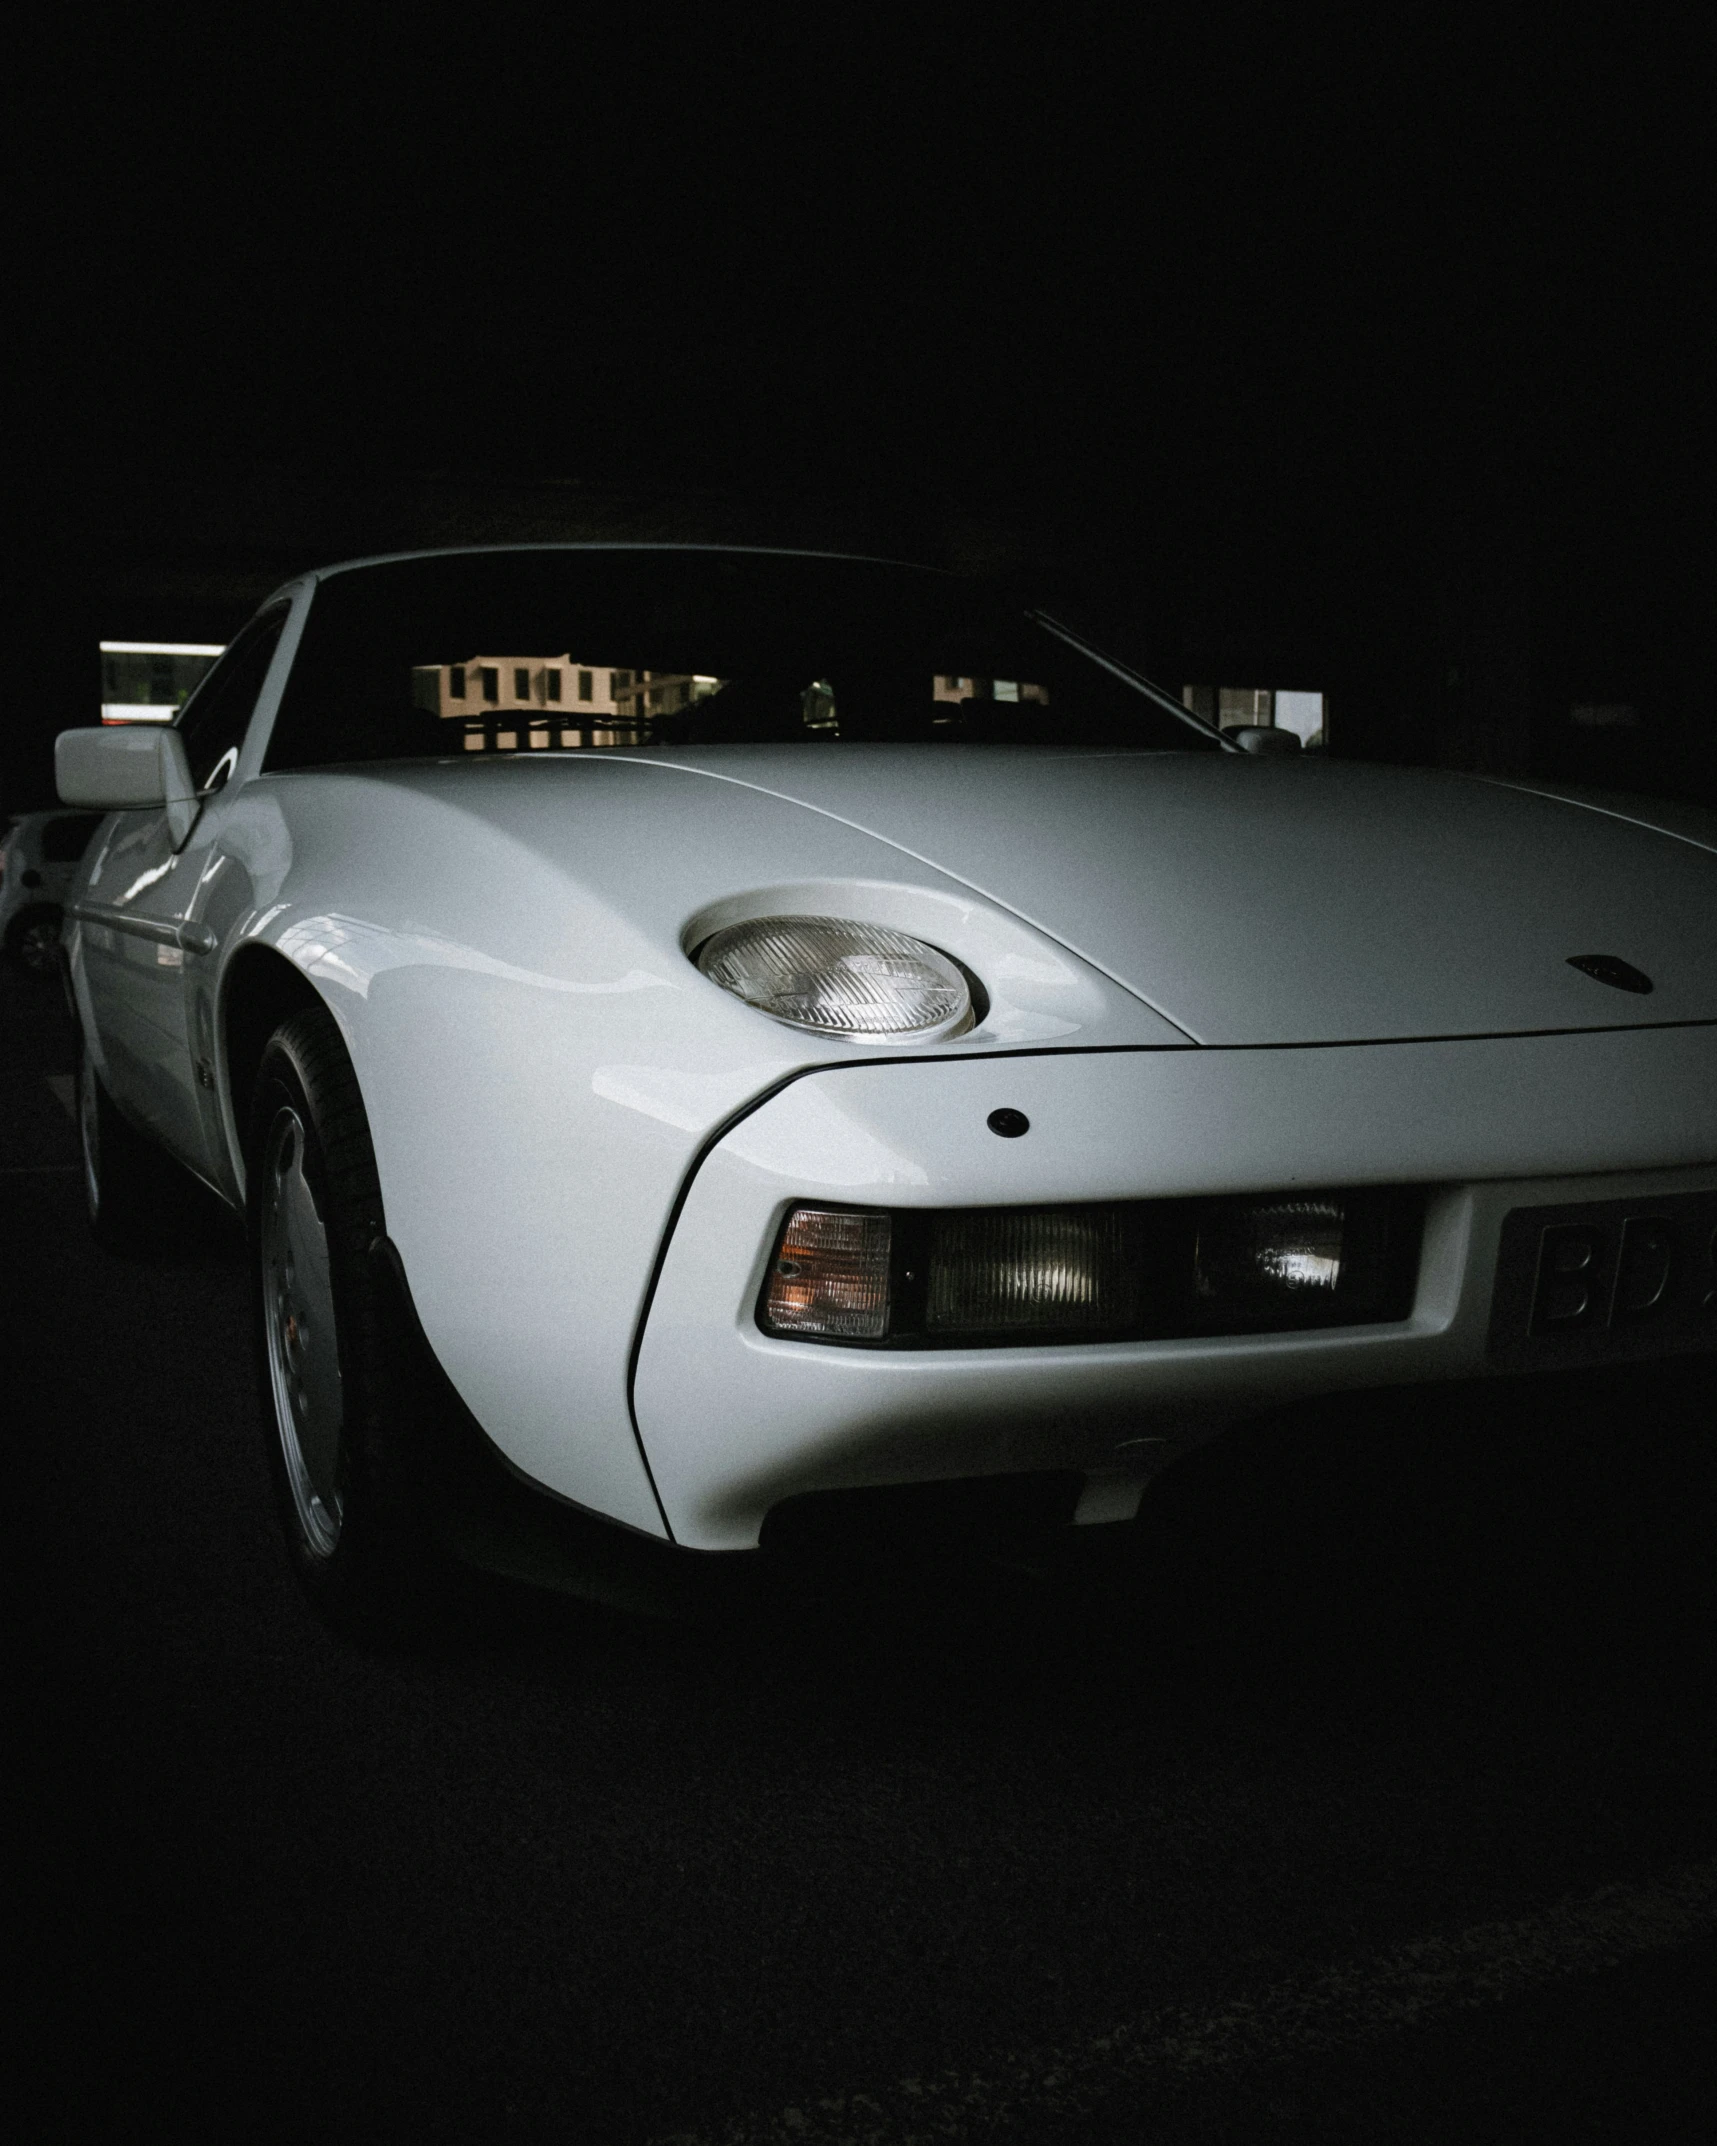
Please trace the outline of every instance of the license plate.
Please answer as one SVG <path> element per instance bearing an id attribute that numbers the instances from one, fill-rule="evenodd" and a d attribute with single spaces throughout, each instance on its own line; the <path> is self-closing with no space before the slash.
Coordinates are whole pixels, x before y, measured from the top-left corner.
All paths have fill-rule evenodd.
<path id="1" fill-rule="evenodd" d="M 1488 1347 L 1491 1360 L 1504 1368 L 1560 1367 L 1717 1348 L 1717 1195 L 1716 1191 L 1666 1197 L 1514 1209 L 1504 1218 Z"/>

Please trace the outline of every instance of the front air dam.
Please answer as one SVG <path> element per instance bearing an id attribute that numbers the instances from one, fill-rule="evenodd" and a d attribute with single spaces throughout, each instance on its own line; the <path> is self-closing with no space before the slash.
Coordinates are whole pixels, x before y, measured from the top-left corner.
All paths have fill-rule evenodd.
<path id="1" fill-rule="evenodd" d="M 639 1433 L 675 1541 L 710 1551 L 754 1546 L 767 1511 L 789 1496 L 867 1486 L 1071 1469 L 1087 1478 L 1081 1520 L 1123 1518 L 1152 1474 L 1219 1425 L 1310 1393 L 1484 1375 L 1492 1283 L 1503 1220 L 1513 1207 L 1717 1186 L 1717 1026 L 1701 1024 L 1571 1034 L 1259 1050 L 1069 1052 L 841 1067 L 806 1075 L 771 1097 L 710 1149 L 689 1186 L 666 1249 L 639 1345 L 633 1396 Z M 896 1209 L 1148 1199 L 1365 1185 L 1417 1185 L 1428 1195 L 1416 1293 L 1407 1318 L 1387 1324 L 1215 1338 L 913 1351 L 809 1343 L 765 1335 L 754 1317 L 765 1268 L 786 1210 L 799 1200 Z M 999 1108 L 1023 1114 L 1029 1133 L 1001 1139 L 987 1122 Z"/>

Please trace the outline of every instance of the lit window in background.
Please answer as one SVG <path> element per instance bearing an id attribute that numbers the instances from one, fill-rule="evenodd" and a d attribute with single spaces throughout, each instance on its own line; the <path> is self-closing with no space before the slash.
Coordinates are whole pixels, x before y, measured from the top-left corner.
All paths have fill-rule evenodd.
<path id="1" fill-rule="evenodd" d="M 1225 730 L 1236 727 L 1268 727 L 1273 725 L 1273 693 L 1268 689 L 1220 688 L 1218 695 L 1218 720 L 1221 728 Z"/>
<path id="2" fill-rule="evenodd" d="M 1041 684 L 1027 681 L 936 675 L 931 682 L 932 701 L 943 703 L 987 702 L 1049 704 L 1049 690 Z"/>
<path id="3" fill-rule="evenodd" d="M 1320 692 L 1277 690 L 1274 697 L 1276 727 L 1290 730 L 1300 737 L 1303 747 L 1317 737 L 1321 743 L 1325 725 L 1324 695 Z"/>
<path id="4" fill-rule="evenodd" d="M 1327 698 L 1321 691 L 1221 688 L 1205 685 L 1186 685 L 1182 689 L 1181 702 L 1196 715 L 1226 730 L 1243 724 L 1291 730 L 1304 746 L 1324 747 L 1327 742 Z"/>
<path id="5" fill-rule="evenodd" d="M 224 651 L 224 644 L 191 644 L 106 640 L 99 642 L 101 662 L 101 721 L 105 724 L 171 721 L 179 708 Z"/>

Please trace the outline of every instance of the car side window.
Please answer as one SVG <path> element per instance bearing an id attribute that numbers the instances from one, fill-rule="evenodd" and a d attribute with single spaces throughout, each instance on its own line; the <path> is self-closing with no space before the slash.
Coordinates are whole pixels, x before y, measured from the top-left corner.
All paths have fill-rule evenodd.
<path id="1" fill-rule="evenodd" d="M 233 773 L 242 742 L 288 614 L 284 606 L 265 614 L 235 640 L 182 711 L 178 725 L 185 747 L 194 786 L 199 793 L 220 789 Z"/>

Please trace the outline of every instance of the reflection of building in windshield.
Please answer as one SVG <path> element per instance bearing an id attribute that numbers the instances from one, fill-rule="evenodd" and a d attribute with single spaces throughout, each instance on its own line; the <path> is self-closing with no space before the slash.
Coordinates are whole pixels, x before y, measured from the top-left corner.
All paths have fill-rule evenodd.
<path id="1" fill-rule="evenodd" d="M 676 711 L 717 688 L 722 681 L 712 676 L 624 669 L 580 663 L 566 656 L 474 656 L 466 662 L 413 667 L 413 703 L 444 720 L 463 724 L 465 750 L 475 751 L 640 743 L 648 719 Z"/>
<path id="2" fill-rule="evenodd" d="M 626 710 L 635 723 L 674 713 L 691 705 L 693 701 L 716 691 L 723 681 L 713 675 L 641 671 L 635 674 L 634 682 L 626 699 Z"/>
<path id="3" fill-rule="evenodd" d="M 171 722 L 177 711 L 223 651 L 222 644 L 174 644 L 133 641 L 101 641 L 100 646 L 102 680 L 101 713 L 103 723 Z"/>
<path id="4" fill-rule="evenodd" d="M 1039 684 L 1014 680 L 937 675 L 933 682 L 933 699 L 942 702 L 994 701 L 1000 703 L 1018 702 L 1047 704 L 1049 696 L 1046 688 Z"/>

